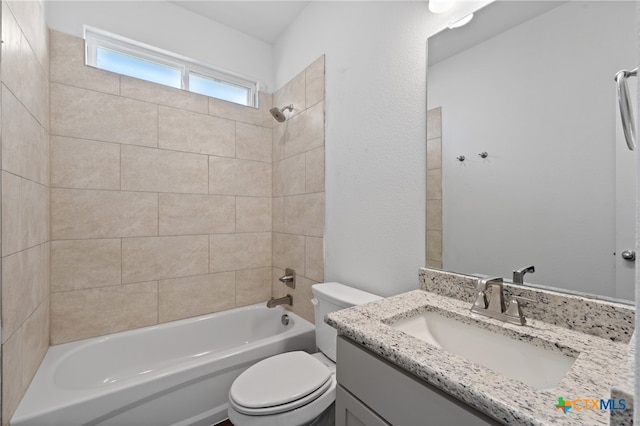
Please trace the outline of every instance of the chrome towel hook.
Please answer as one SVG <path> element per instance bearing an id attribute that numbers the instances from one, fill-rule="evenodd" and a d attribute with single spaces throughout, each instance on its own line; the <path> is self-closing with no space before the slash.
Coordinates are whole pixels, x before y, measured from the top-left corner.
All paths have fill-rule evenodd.
<path id="1" fill-rule="evenodd" d="M 466 158 L 465 157 L 464 155 L 459 155 L 461 156 L 456 157 L 457 160 L 461 162 L 464 162 Z"/>

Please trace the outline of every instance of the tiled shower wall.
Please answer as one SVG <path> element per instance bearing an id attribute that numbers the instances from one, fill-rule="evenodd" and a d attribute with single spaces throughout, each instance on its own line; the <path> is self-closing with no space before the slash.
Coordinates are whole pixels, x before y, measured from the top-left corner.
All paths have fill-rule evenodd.
<path id="1" fill-rule="evenodd" d="M 293 104 L 294 111 L 285 122 L 275 124 L 273 131 L 273 252 L 274 296 L 279 297 L 289 293 L 293 296 L 293 305 L 290 309 L 314 323 L 311 285 L 323 281 L 325 196 L 324 189 L 324 81 L 325 59 L 323 55 L 273 95 L 274 106 L 281 107 Z M 286 267 L 294 269 L 297 274 L 296 288 L 292 289 L 281 284 L 277 278 L 283 275 Z"/>
<path id="2" fill-rule="evenodd" d="M 2 179 L 2 298 L 2 426 L 7 424 L 35 373 L 49 345 L 49 119 L 48 76 L 49 66 L 48 33 L 39 1 L 2 1 L 1 111 Z"/>
<path id="3" fill-rule="evenodd" d="M 442 179 L 442 127 L 441 123 L 442 111 L 441 107 L 431 109 L 427 113 L 427 191 L 426 198 L 427 208 L 426 215 L 426 262 L 428 267 L 435 268 L 442 268 Z"/>
<path id="4" fill-rule="evenodd" d="M 248 108 L 84 66 L 83 39 L 51 31 L 51 133 L 52 137 L 51 248 L 51 343 L 55 344 L 227 309 L 266 300 L 271 294 L 272 239 L 271 228 L 271 136 L 270 95 L 260 94 L 260 109 Z"/>
<path id="5" fill-rule="evenodd" d="M 82 39 L 51 31 L 51 131 L 52 147 L 51 236 L 51 343 L 56 344 L 264 301 L 272 295 L 273 249 L 279 247 L 272 233 L 273 213 L 272 185 L 273 165 L 271 94 L 260 93 L 260 109 L 249 108 L 95 69 L 85 66 Z M 301 176 L 286 176 L 288 186 L 293 178 L 305 179 L 306 172 Z M 298 104 L 307 112 L 305 100 Z"/>

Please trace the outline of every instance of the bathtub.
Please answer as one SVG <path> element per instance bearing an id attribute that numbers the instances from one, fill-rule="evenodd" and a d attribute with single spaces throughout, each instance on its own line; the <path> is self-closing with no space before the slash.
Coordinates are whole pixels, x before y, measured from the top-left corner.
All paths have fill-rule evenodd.
<path id="1" fill-rule="evenodd" d="M 239 374 L 257 361 L 275 354 L 295 350 L 315 351 L 314 325 L 279 306 L 271 310 L 260 304 L 163 324 L 50 347 L 30 386 L 10 422 L 11 426 L 134 425 L 211 425 L 225 419 L 230 385 Z M 282 324 L 281 317 L 286 313 L 289 319 L 289 325 Z"/>

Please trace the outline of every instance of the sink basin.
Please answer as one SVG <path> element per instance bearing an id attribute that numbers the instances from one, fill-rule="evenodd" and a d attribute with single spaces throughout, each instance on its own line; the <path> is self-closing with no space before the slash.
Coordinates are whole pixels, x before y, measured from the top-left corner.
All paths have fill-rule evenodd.
<path id="1" fill-rule="evenodd" d="M 499 334 L 474 325 L 461 322 L 434 312 L 426 312 L 421 315 L 401 320 L 390 325 L 391 327 L 483 366 L 499 374 L 522 382 L 538 390 L 552 389 L 557 386 L 577 358 Z"/>

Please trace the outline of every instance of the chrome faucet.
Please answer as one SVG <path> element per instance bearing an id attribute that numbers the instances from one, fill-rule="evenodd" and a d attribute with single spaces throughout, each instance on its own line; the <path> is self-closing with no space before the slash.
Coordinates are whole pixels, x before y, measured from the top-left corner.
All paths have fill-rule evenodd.
<path id="1" fill-rule="evenodd" d="M 519 269 L 513 270 L 513 283 L 519 284 L 523 284 L 524 282 L 524 275 L 527 273 L 534 273 L 535 271 L 535 267 L 533 266 L 527 266 L 529 267 L 524 267 Z"/>
<path id="2" fill-rule="evenodd" d="M 267 303 L 267 307 L 269 308 L 273 308 L 279 305 L 287 304 L 292 306 L 293 304 L 293 300 L 291 295 L 287 294 L 286 296 L 276 299 L 273 296 Z"/>
<path id="3" fill-rule="evenodd" d="M 516 296 L 512 298 L 507 307 L 504 304 L 504 293 L 503 278 L 499 277 L 494 277 L 490 278 L 483 278 L 478 280 L 476 288 L 478 292 L 474 303 L 470 311 L 486 316 L 506 322 L 522 325 L 526 324 L 526 319 L 523 314 L 519 302 L 520 300 L 535 301 L 532 299 Z M 491 292 L 489 301 L 487 302 L 486 292 L 489 288 Z"/>

